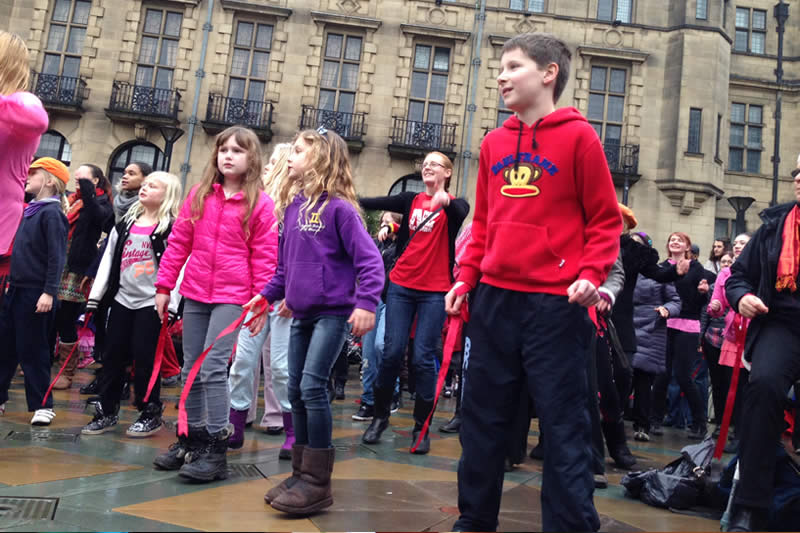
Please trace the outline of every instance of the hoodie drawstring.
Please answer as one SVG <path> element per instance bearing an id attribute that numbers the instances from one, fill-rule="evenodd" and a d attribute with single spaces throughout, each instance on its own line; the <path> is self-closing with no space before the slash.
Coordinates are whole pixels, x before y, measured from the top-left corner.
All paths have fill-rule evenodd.
<path id="1" fill-rule="evenodd" d="M 533 151 L 538 149 L 538 144 L 536 140 L 536 136 L 538 125 L 542 122 L 543 118 L 541 118 L 534 124 L 533 131 L 532 143 L 532 147 Z"/>
<path id="2" fill-rule="evenodd" d="M 514 168 L 514 175 L 517 176 L 520 159 L 520 150 L 521 140 L 523 133 L 524 124 L 521 120 L 520 123 L 518 135 L 515 159 Z M 541 118 L 533 125 L 532 150 L 538 150 L 538 143 L 536 140 L 536 134 L 538 126 L 542 122 L 543 118 Z"/>

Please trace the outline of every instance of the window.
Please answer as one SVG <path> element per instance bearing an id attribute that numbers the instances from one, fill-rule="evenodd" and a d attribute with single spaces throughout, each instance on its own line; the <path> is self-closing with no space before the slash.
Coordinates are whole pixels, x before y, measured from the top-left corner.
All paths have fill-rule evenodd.
<path id="1" fill-rule="evenodd" d="M 445 47 L 417 44 L 415 48 L 408 114 L 408 121 L 425 122 L 442 124 L 444 120 L 444 112 L 450 60 L 450 49 Z"/>
<path id="2" fill-rule="evenodd" d="M 182 13 L 167 10 L 147 8 L 145 16 L 135 80 L 135 85 L 142 87 L 149 87 L 168 90 L 172 89 L 173 73 L 176 62 L 182 22 Z"/>
<path id="3" fill-rule="evenodd" d="M 714 232 L 715 240 L 718 239 L 727 238 L 728 240 L 732 240 L 735 223 L 735 219 L 719 218 L 715 218 L 715 228 Z"/>
<path id="4" fill-rule="evenodd" d="M 78 78 L 83 45 L 86 34 L 91 2 L 83 0 L 56 0 L 53 10 L 45 50 L 42 71 L 44 75 Z"/>
<path id="5" fill-rule="evenodd" d="M 737 7 L 735 18 L 735 31 L 734 50 L 741 52 L 750 52 L 756 54 L 765 54 L 766 24 L 766 11 L 762 10 L 739 7 Z"/>
<path id="6" fill-rule="evenodd" d="M 231 58 L 228 97 L 233 99 L 244 100 L 255 103 L 259 110 L 263 103 L 269 69 L 269 63 L 273 26 L 246 21 L 237 21 L 233 52 Z"/>
<path id="7" fill-rule="evenodd" d="M 619 21 L 625 23 L 630 23 L 632 19 L 632 10 L 633 0 L 598 0 L 598 8 L 597 17 L 599 20 L 612 21 Z"/>
<path id="8" fill-rule="evenodd" d="M 690 108 L 689 132 L 688 137 L 688 145 L 687 152 L 695 154 L 701 153 L 702 114 L 702 110 L 697 108 Z"/>
<path id="9" fill-rule="evenodd" d="M 42 135 L 39 146 L 34 157 L 36 159 L 43 157 L 51 157 L 60 161 L 69 166 L 71 162 L 71 146 L 64 136 L 54 130 L 50 130 Z"/>
<path id="10" fill-rule="evenodd" d="M 154 144 L 146 142 L 131 141 L 122 145 L 115 150 L 110 160 L 108 177 L 115 188 L 119 180 L 124 173 L 125 168 L 132 162 L 139 162 L 146 163 L 151 166 L 154 170 L 161 170 L 165 161 L 163 152 Z"/>
<path id="11" fill-rule="evenodd" d="M 319 97 L 319 108 L 323 110 L 350 113 L 354 113 L 363 43 L 363 37 L 358 35 L 351 35 L 340 33 L 328 33 L 326 37 L 321 75 Z"/>
<path id="12" fill-rule="evenodd" d="M 420 174 L 409 174 L 398 179 L 391 187 L 388 194 L 390 196 L 405 192 L 422 192 L 426 190 Z"/>
<path id="13" fill-rule="evenodd" d="M 696 11 L 696 19 L 705 20 L 708 18 L 708 0 L 697 0 Z"/>
<path id="14" fill-rule="evenodd" d="M 512 116 L 514 112 L 506 108 L 501 93 L 499 97 L 498 110 L 496 127 L 501 127 L 506 120 Z"/>
<path id="15" fill-rule="evenodd" d="M 526 7 L 526 0 L 510 0 L 509 5 L 510 9 L 524 11 L 540 13 L 544 13 L 544 0 L 527 0 L 527 10 Z"/>
<path id="16" fill-rule="evenodd" d="M 722 123 L 722 115 L 718 113 L 717 120 L 716 128 L 715 149 L 715 160 L 720 161 L 720 143 Z"/>
<path id="17" fill-rule="evenodd" d="M 763 110 L 762 106 L 744 104 L 740 103 L 733 103 L 731 107 L 731 115 L 728 169 L 732 171 L 743 171 L 749 173 L 760 173 L 760 165 L 762 146 Z"/>
<path id="18" fill-rule="evenodd" d="M 604 144 L 621 144 L 622 138 L 627 71 L 624 69 L 600 66 L 593 66 L 591 70 L 588 112 L 588 119 L 597 132 Z"/>

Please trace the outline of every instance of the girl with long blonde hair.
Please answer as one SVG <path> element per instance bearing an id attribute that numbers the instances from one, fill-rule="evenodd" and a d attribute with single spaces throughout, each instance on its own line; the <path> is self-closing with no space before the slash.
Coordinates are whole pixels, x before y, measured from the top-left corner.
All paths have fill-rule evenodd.
<path id="1" fill-rule="evenodd" d="M 184 265 L 185 271 L 180 291 L 184 298 L 183 325 L 184 366 L 182 372 L 184 386 L 189 388 L 185 406 L 188 435 L 178 435 L 178 442 L 154 460 L 155 467 L 166 470 L 180 470 L 180 475 L 200 483 L 227 478 L 226 452 L 230 435 L 227 365 L 236 337 L 230 334 L 214 342 L 215 338 L 242 314 L 242 306 L 258 293 L 275 271 L 277 260 L 277 227 L 272 200 L 262 191 L 262 158 L 259 140 L 252 130 L 234 125 L 217 135 L 209 163 L 200 184 L 193 187 L 182 207 L 174 226 L 157 275 L 156 309 L 163 316 Z M 206 357 L 194 383 L 187 383 L 190 371 L 206 348 L 214 344 Z M 191 462 L 184 461 L 190 451 Z"/>
<path id="2" fill-rule="evenodd" d="M 331 413 L 327 395 L 327 385 L 333 365 L 338 356 L 350 325 L 355 336 L 361 336 L 373 328 L 384 277 L 381 256 L 366 230 L 357 204 L 346 143 L 337 134 L 321 129 L 317 131 L 305 130 L 296 135 L 288 162 L 289 176 L 282 184 L 278 202 L 278 212 L 282 214 L 283 229 L 278 270 L 268 285 L 245 306 L 251 309 L 264 303 L 270 304 L 283 299 L 293 315 L 289 348 L 289 395 L 296 441 L 292 450 L 293 475 L 266 494 L 265 499 L 276 509 L 293 514 L 310 514 L 330 506 L 333 502 L 330 481 L 334 460 Z M 266 317 L 261 316 L 251 324 L 251 332 L 256 335 L 265 324 Z M 287 206 L 285 200 L 289 191 L 297 188 L 298 192 Z"/>
<path id="3" fill-rule="evenodd" d="M 135 405 L 140 414 L 139 419 L 127 429 L 127 436 L 135 438 L 147 437 L 162 429 L 160 390 L 160 380 L 157 380 L 148 400 L 144 399 L 152 371 L 161 325 L 155 306 L 155 280 L 171 229 L 177 217 L 182 197 L 182 187 L 179 179 L 171 174 L 159 171 L 149 174 L 139 190 L 138 199 L 129 209 L 124 217 L 111 231 L 87 304 L 87 311 L 94 311 L 101 307 L 110 310 L 107 328 L 108 343 L 99 385 L 100 397 L 93 420 L 82 429 L 83 435 L 97 435 L 113 430 L 117 423 L 122 389 L 128 366 L 134 364 Z M 177 313 L 178 298 L 173 298 L 171 313 Z"/>
<path id="4" fill-rule="evenodd" d="M 13 238 L 21 219 L 24 199 L 24 191 L 29 166 L 38 147 L 42 135 L 48 128 L 48 117 L 40 100 L 31 93 L 25 92 L 28 86 L 30 67 L 28 60 L 28 50 L 23 40 L 17 35 L 0 30 L 0 112 L 4 125 L 0 130 L 0 152 L 3 156 L 0 160 L 0 276 L 8 267 L 8 254 Z"/>

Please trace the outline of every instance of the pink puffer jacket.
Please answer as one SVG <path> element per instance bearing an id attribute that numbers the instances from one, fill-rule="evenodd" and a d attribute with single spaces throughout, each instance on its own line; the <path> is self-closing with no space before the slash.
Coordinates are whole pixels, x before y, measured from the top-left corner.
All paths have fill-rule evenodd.
<path id="1" fill-rule="evenodd" d="M 206 199 L 202 217 L 193 223 L 191 219 L 191 204 L 199 186 L 192 188 L 172 229 L 164 255 L 160 262 L 156 286 L 162 290 L 171 290 L 175 285 L 182 267 L 188 261 L 181 285 L 180 292 L 184 297 L 204 303 L 244 304 L 261 291 L 274 274 L 277 266 L 278 232 L 273 202 L 263 191 L 249 220 L 249 237 L 245 236 L 241 222 L 245 206 L 244 194 L 240 192 L 226 199 L 221 185 L 214 184 L 212 192 Z"/>

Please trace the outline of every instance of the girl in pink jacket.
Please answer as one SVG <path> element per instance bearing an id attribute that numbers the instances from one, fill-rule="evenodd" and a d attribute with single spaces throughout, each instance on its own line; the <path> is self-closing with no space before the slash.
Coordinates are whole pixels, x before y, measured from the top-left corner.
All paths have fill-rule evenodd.
<path id="1" fill-rule="evenodd" d="M 48 129 L 48 116 L 39 99 L 32 94 L 23 91 L 27 88 L 29 77 L 28 50 L 22 39 L 16 35 L 0 30 L 0 118 L 0 152 L 1 156 L 0 161 L 0 262 L 8 261 L 9 249 L 22 216 L 25 185 L 29 168 L 39 144 L 42 134 Z"/>
<path id="2" fill-rule="evenodd" d="M 235 125 L 216 136 L 214 151 L 201 183 L 192 188 L 175 223 L 158 271 L 156 305 L 159 315 L 163 316 L 180 271 L 186 265 L 180 291 L 185 299 L 183 315 L 184 325 L 183 335 L 184 363 L 182 374 L 184 384 L 196 360 L 221 332 L 240 316 L 243 305 L 259 292 L 271 278 L 277 266 L 277 227 L 272 200 L 261 190 L 262 159 L 259 140 L 251 130 Z M 228 423 L 229 403 L 227 380 L 227 363 L 232 352 L 235 335 L 227 335 L 214 344 L 188 394 L 185 407 L 189 427 L 187 436 L 179 435 L 176 443 L 153 461 L 157 468 L 178 471 L 181 476 L 197 481 L 204 482 L 227 478 L 226 451 L 231 430 Z"/>

